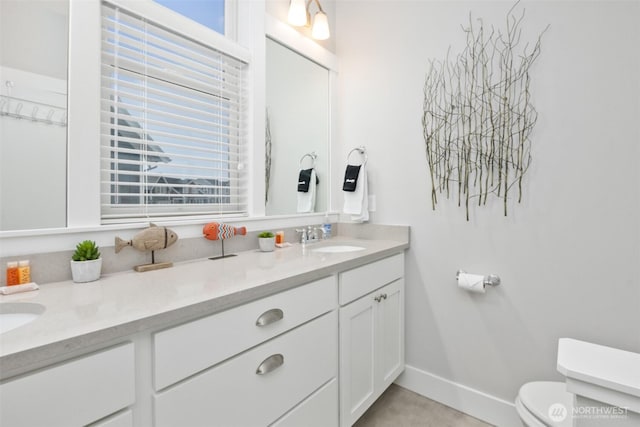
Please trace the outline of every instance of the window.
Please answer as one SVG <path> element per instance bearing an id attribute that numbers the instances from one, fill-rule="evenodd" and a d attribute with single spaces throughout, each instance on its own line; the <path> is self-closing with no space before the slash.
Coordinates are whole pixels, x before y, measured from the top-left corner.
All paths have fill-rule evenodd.
<path id="1" fill-rule="evenodd" d="M 156 2 L 199 23 L 221 34 L 225 34 L 225 0 L 153 0 Z"/>
<path id="2" fill-rule="evenodd" d="M 247 214 L 247 178 L 244 166 L 246 156 L 244 78 L 246 63 L 207 44 L 203 44 L 136 14 L 103 2 L 102 13 L 101 167 L 101 212 L 103 222 L 119 221 L 123 219 L 160 216 L 167 217 L 198 214 Z"/>

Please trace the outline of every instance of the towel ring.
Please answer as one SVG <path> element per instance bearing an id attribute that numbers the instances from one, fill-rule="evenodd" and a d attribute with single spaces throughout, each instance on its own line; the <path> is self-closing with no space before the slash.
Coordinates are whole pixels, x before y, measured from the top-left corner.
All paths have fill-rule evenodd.
<path id="1" fill-rule="evenodd" d="M 364 146 L 360 146 L 355 148 L 350 151 L 347 157 L 347 164 L 349 164 L 349 162 L 351 155 L 355 152 L 357 152 L 363 156 L 364 160 L 361 165 L 365 165 L 367 163 L 368 157 L 366 152 L 366 148 Z"/>
<path id="2" fill-rule="evenodd" d="M 302 170 L 302 165 L 304 160 L 306 157 L 310 157 L 312 159 L 312 163 L 311 168 L 315 168 L 315 164 L 317 156 L 318 155 L 314 152 L 312 152 L 303 155 L 300 160 L 300 167 Z"/>

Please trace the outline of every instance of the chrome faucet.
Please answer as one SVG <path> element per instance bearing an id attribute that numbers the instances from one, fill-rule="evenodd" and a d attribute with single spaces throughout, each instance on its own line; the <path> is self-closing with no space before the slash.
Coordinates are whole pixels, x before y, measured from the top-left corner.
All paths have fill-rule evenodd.
<path id="1" fill-rule="evenodd" d="M 324 239 L 324 231 L 322 227 L 314 226 L 310 226 L 300 229 L 296 229 L 296 233 L 297 232 L 301 234 L 301 238 L 300 243 L 302 244 L 318 242 Z M 318 236 L 318 231 L 322 231 L 322 237 Z"/>
<path id="2" fill-rule="evenodd" d="M 296 229 L 295 231 L 301 234 L 301 238 L 300 243 L 304 245 L 307 242 L 308 236 L 306 227 L 301 229 Z"/>

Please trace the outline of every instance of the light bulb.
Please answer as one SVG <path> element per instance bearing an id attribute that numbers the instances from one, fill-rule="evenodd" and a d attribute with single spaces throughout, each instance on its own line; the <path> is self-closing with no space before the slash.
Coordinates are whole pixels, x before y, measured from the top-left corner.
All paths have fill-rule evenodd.
<path id="1" fill-rule="evenodd" d="M 290 6 L 288 16 L 288 21 L 291 25 L 298 26 L 305 26 L 307 23 L 307 13 L 306 9 L 305 0 L 290 0 Z"/>
<path id="2" fill-rule="evenodd" d="M 315 14 L 311 34 L 314 39 L 321 40 L 325 40 L 330 37 L 330 33 L 327 16 L 324 12 L 320 11 Z"/>

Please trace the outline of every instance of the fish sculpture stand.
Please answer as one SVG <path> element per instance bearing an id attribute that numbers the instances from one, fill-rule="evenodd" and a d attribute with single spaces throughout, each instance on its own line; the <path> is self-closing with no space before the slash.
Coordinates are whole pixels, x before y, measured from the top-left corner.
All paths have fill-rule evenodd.
<path id="1" fill-rule="evenodd" d="M 159 227 L 151 223 L 149 227 L 137 233 L 131 240 L 125 240 L 118 237 L 115 238 L 115 252 L 118 253 L 125 247 L 130 246 L 140 251 L 151 252 L 151 264 L 146 264 L 135 266 L 134 270 L 140 272 L 155 270 L 174 266 L 172 262 L 155 262 L 155 251 L 169 247 L 178 240 L 178 236 L 174 231 L 164 227 Z"/>
<path id="2" fill-rule="evenodd" d="M 204 237 L 209 240 L 221 240 L 222 250 L 222 256 L 208 258 L 212 260 L 235 256 L 235 254 L 229 254 L 225 255 L 224 250 L 224 240 L 234 237 L 236 235 L 246 235 L 246 227 L 235 227 L 221 223 L 213 222 L 204 225 L 203 230 Z"/>

